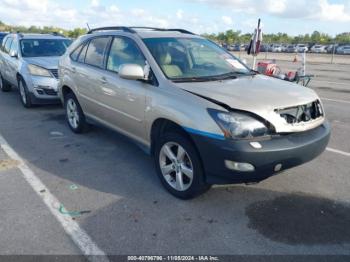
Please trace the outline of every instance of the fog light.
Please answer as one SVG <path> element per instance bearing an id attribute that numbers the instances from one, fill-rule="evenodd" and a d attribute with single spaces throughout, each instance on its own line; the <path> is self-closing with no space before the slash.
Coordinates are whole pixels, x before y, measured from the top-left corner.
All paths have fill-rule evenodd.
<path id="1" fill-rule="evenodd" d="M 262 147 L 262 145 L 258 142 L 250 142 L 250 144 L 253 148 L 257 149 L 261 149 Z"/>
<path id="2" fill-rule="evenodd" d="M 45 94 L 44 93 L 42 89 L 38 89 L 36 88 L 37 93 L 41 95 Z"/>
<path id="3" fill-rule="evenodd" d="M 248 163 L 244 163 L 236 162 L 228 160 L 225 160 L 225 166 L 229 169 L 237 171 L 247 172 L 251 172 L 255 170 L 255 167 L 252 165 Z"/>

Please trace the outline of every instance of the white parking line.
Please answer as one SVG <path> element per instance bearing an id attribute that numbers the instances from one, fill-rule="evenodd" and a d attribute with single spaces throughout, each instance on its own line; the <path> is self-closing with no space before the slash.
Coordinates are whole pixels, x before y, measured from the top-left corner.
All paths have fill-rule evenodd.
<path id="1" fill-rule="evenodd" d="M 22 173 L 24 178 L 29 183 L 32 188 L 39 196 L 59 222 L 62 226 L 65 231 L 79 248 L 82 252 L 83 255 L 87 256 L 87 259 L 91 261 L 109 261 L 105 253 L 94 243 L 90 237 L 70 216 L 66 216 L 61 214 L 58 209 L 61 205 L 58 200 L 41 181 L 18 154 L 12 149 L 5 139 L 0 135 L 0 146 L 11 159 L 18 161 L 19 164 L 18 167 Z"/>
<path id="2" fill-rule="evenodd" d="M 327 147 L 326 150 L 331 152 L 340 154 L 346 156 L 350 157 L 350 153 L 335 149 Z"/>
<path id="3" fill-rule="evenodd" d="M 335 102 L 346 103 L 350 104 L 350 101 L 335 99 L 333 99 L 321 97 L 321 100 L 323 100 Z"/>

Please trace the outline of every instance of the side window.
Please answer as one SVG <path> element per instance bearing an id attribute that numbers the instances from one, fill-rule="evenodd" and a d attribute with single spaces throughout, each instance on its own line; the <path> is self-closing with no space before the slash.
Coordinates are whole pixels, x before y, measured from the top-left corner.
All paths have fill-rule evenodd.
<path id="1" fill-rule="evenodd" d="M 15 52 L 15 54 L 18 54 L 18 44 L 16 39 L 14 39 L 11 46 L 10 50 L 10 54 L 11 52 Z"/>
<path id="2" fill-rule="evenodd" d="M 110 37 L 99 37 L 91 40 L 86 53 L 85 62 L 87 64 L 102 68 L 104 67 L 104 56 L 106 52 L 110 39 Z"/>
<path id="3" fill-rule="evenodd" d="M 77 61 L 78 57 L 80 53 L 80 52 L 84 46 L 84 44 L 79 45 L 70 55 L 70 57 L 73 61 Z"/>
<path id="4" fill-rule="evenodd" d="M 5 43 L 4 50 L 5 53 L 9 53 L 10 49 L 13 39 L 12 37 L 9 37 L 6 41 Z"/>
<path id="5" fill-rule="evenodd" d="M 81 51 L 77 60 L 77 62 L 84 63 L 86 55 L 87 48 L 89 44 L 90 43 L 86 43 L 83 47 Z"/>
<path id="6" fill-rule="evenodd" d="M 134 41 L 128 38 L 124 37 L 115 37 L 113 40 L 108 58 L 107 65 L 107 69 L 111 71 L 118 72 L 120 65 L 129 63 L 142 65 L 141 66 L 145 66 L 145 59 L 142 53 Z"/>

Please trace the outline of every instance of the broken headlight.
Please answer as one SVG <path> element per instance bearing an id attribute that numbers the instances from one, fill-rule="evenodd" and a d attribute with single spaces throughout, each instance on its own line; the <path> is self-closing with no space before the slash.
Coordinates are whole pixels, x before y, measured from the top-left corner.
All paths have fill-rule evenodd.
<path id="1" fill-rule="evenodd" d="M 222 130 L 226 138 L 241 139 L 246 139 L 265 136 L 269 135 L 269 130 L 267 126 L 262 122 L 255 118 L 247 114 L 239 112 L 224 112 L 211 109 L 208 109 L 209 114 L 210 114 Z"/>

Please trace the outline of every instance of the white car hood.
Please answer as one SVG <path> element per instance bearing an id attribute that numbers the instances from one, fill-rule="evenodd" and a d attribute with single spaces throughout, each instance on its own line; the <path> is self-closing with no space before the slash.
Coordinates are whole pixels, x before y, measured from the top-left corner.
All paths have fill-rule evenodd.
<path id="1" fill-rule="evenodd" d="M 40 66 L 47 69 L 57 69 L 58 67 L 58 62 L 60 57 L 56 56 L 53 56 L 49 57 L 26 57 L 22 58 L 29 64 L 32 64 Z"/>
<path id="2" fill-rule="evenodd" d="M 256 75 L 254 76 L 245 76 L 230 80 L 204 82 L 178 83 L 177 86 L 190 92 L 205 97 L 212 99 L 227 105 L 231 108 L 251 112 L 265 119 L 275 126 L 276 132 L 293 132 L 304 131 L 315 127 L 319 125 L 324 121 L 324 117 L 312 121 L 295 124 L 288 124 L 280 115 L 275 112 L 275 109 L 280 109 L 307 104 L 319 99 L 315 92 L 308 88 L 281 80 L 276 79 L 262 75 Z"/>

